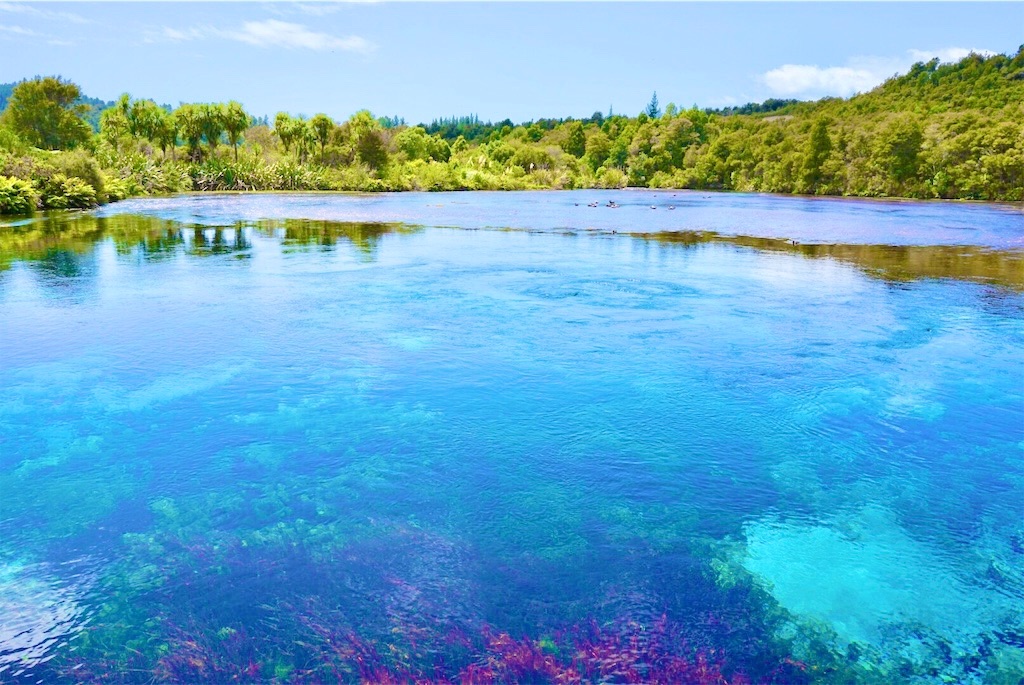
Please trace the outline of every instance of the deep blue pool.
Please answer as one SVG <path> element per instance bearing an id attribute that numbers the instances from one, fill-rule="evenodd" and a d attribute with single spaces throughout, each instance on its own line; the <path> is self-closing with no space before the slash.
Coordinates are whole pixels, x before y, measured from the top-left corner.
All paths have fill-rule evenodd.
<path id="1" fill-rule="evenodd" d="M 61 214 L 0 226 L 0 681 L 347 682 L 459 682 L 1015 682 L 1024 676 L 1024 219 L 1020 207 L 808 199 L 689 193 L 580 192 L 350 195 L 221 195 L 130 201 L 85 214 Z"/>

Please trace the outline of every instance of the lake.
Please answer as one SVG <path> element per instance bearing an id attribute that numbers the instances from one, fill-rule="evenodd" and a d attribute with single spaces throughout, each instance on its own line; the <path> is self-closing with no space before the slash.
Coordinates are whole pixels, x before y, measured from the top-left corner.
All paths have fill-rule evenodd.
<path id="1" fill-rule="evenodd" d="M 1024 217 L 1021 206 L 899 202 L 660 191 L 391 194 L 216 194 L 130 200 L 85 213 L 58 213 L 0 223 L 0 682 L 768 682 L 1017 683 L 1024 675 Z"/>

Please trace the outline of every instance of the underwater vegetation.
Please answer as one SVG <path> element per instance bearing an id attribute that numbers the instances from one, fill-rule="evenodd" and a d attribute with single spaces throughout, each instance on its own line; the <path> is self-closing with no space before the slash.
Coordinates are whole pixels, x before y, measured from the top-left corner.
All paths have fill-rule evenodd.
<path id="1" fill-rule="evenodd" d="M 435 534 L 388 523 L 366 539 L 338 550 L 330 557 L 316 557 L 291 545 L 247 545 L 235 536 L 219 534 L 211 541 L 178 539 L 173 536 L 137 536 L 118 574 L 108 575 L 105 602 L 67 650 L 40 660 L 33 675 L 75 682 L 262 682 L 489 683 L 670 682 L 700 685 L 810 682 L 811 666 L 777 653 L 750 676 L 735 664 L 754 664 L 749 655 L 707 645 L 735 631 L 713 616 L 704 616 L 705 625 L 688 625 L 656 610 L 657 599 L 635 590 L 622 598 L 614 591 L 606 593 L 614 612 L 528 635 L 502 630 L 484 620 L 481 593 L 460 563 L 452 541 Z"/>

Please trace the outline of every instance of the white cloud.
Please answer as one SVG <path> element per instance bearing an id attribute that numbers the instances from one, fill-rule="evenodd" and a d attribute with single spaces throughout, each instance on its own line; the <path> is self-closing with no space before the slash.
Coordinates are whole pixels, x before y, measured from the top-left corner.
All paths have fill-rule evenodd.
<path id="1" fill-rule="evenodd" d="M 935 50 L 910 49 L 901 57 L 859 57 L 848 60 L 846 65 L 825 67 L 813 65 L 786 64 L 764 73 L 760 79 L 774 94 L 785 96 L 823 96 L 828 95 L 849 96 L 859 92 L 866 92 L 896 74 L 906 72 L 915 62 L 926 62 L 937 56 L 941 62 L 958 61 L 972 52 L 988 56 L 996 53 L 988 50 L 951 47 Z"/>
<path id="2" fill-rule="evenodd" d="M 48 44 L 56 46 L 67 46 L 74 45 L 74 42 L 54 36 L 16 25 L 0 25 L 0 39 L 9 39 L 18 37 L 31 38 L 36 41 L 41 40 L 45 40 Z"/>
<path id="3" fill-rule="evenodd" d="M 807 93 L 826 93 L 840 95 L 849 95 L 867 90 L 879 83 L 876 75 L 866 70 L 847 67 L 833 67 L 825 68 L 809 65 L 787 64 L 767 72 L 763 76 L 764 82 L 775 93 L 781 95 L 795 95 Z"/>
<path id="4" fill-rule="evenodd" d="M 244 22 L 240 29 L 226 30 L 208 26 L 199 26 L 183 29 L 164 27 L 157 33 L 150 32 L 144 42 L 155 42 L 161 39 L 176 42 L 213 38 L 229 39 L 264 48 L 276 47 L 290 49 L 307 49 L 317 51 L 341 51 L 367 54 L 375 50 L 376 46 L 368 40 L 358 36 L 337 37 L 326 33 L 313 31 L 300 24 L 271 19 L 272 20 Z"/>
<path id="5" fill-rule="evenodd" d="M 15 13 L 38 17 L 53 20 L 58 20 L 78 24 L 86 24 L 92 22 L 77 14 L 67 12 L 42 9 L 37 6 L 32 6 L 20 3 L 0 2 L 0 11 L 4 12 Z"/>
<path id="6" fill-rule="evenodd" d="M 15 35 L 31 37 L 38 37 L 40 34 L 32 30 L 16 25 L 0 25 L 0 33 L 5 33 L 11 35 Z"/>
<path id="7" fill-rule="evenodd" d="M 206 37 L 212 35 L 212 30 L 195 27 L 182 31 L 168 27 L 164 27 L 162 31 L 162 37 L 168 40 L 176 42 L 201 39 Z"/>
<path id="8" fill-rule="evenodd" d="M 338 50 L 365 54 L 372 51 L 374 47 L 370 42 L 358 36 L 337 37 L 324 33 L 312 31 L 302 25 L 271 19 L 272 20 L 245 22 L 241 31 L 227 32 L 228 37 L 260 47 L 276 47 L 308 49 L 318 51 Z"/>

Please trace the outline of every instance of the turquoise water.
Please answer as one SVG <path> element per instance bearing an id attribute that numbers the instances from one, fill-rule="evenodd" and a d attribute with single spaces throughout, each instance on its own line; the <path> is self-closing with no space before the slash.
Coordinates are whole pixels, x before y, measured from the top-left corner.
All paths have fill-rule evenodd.
<path id="1" fill-rule="evenodd" d="M 1024 220 L 1019 207 L 791 199 L 759 196 L 580 191 L 569 193 L 206 196 L 122 202 L 90 214 L 61 214 L 0 227 L 0 681 L 250 682 L 565 681 L 1017 683 L 1024 675 Z"/>

